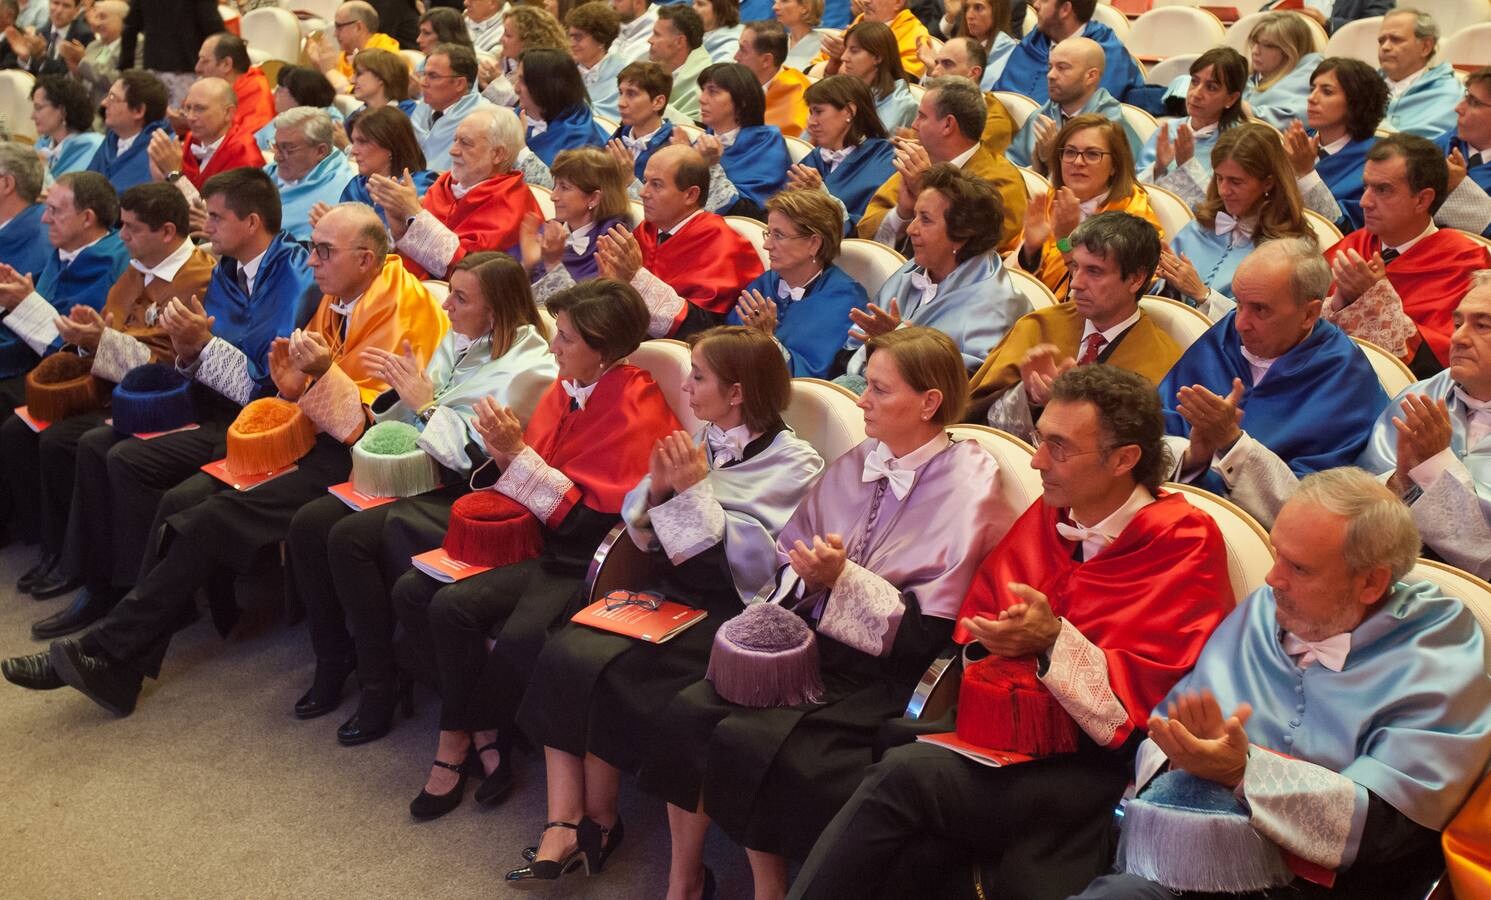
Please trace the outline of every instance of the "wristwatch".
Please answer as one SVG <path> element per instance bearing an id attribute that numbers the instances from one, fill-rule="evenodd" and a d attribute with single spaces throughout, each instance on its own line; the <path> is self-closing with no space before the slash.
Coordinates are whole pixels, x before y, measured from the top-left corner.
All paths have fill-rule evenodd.
<path id="1" fill-rule="evenodd" d="M 166 182 L 174 184 L 182 177 L 182 172 L 178 170 L 168 173 L 165 177 Z"/>

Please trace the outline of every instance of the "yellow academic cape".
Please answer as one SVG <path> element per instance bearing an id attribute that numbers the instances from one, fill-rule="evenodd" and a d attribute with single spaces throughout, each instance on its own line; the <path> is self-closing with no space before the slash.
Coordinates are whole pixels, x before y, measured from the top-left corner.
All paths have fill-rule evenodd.
<path id="1" fill-rule="evenodd" d="M 1014 131 L 1012 121 L 1002 102 L 991 92 L 984 92 L 987 109 L 986 123 L 980 141 L 986 150 L 996 158 L 1002 159 L 1012 140 Z"/>
<path id="2" fill-rule="evenodd" d="M 1017 168 L 1002 155 L 994 156 L 982 144 L 972 155 L 962 169 L 964 173 L 990 182 L 997 190 L 1003 203 L 1004 216 L 999 248 L 1001 253 L 1012 249 L 1019 237 L 1025 214 L 1027 199 L 1024 182 Z M 886 214 L 895 207 L 901 183 L 901 175 L 897 171 L 879 189 L 869 203 L 857 227 L 858 237 L 873 239 Z"/>
<path id="3" fill-rule="evenodd" d="M 1077 357 L 1085 321 L 1072 303 L 1063 303 L 1031 312 L 1020 318 L 990 354 L 970 381 L 974 399 L 994 395 L 1020 382 L 1018 366 L 1030 349 L 1041 343 L 1055 344 L 1066 356 Z M 1180 346 L 1145 313 L 1141 311 L 1139 320 L 1127 331 L 1105 363 L 1137 373 L 1157 386 L 1181 354 Z"/>
<path id="4" fill-rule="evenodd" d="M 1443 847 L 1454 896 L 1459 900 L 1491 900 L 1491 775 L 1482 779 L 1477 789 L 1447 827 L 1443 835 Z"/>
<path id="5" fill-rule="evenodd" d="M 914 14 L 907 9 L 903 9 L 889 25 L 897 41 L 903 68 L 907 74 L 919 78 L 924 74 L 924 67 L 917 54 L 917 43 L 920 37 L 929 35 L 928 30 Z M 828 59 L 827 52 L 821 52 L 809 63 L 809 68 L 819 65 Z M 862 20 L 864 16 L 857 16 L 850 25 L 851 28 Z"/>
<path id="6" fill-rule="evenodd" d="M 396 54 L 400 54 L 400 48 L 396 39 L 381 32 L 375 32 L 370 37 L 363 49 L 376 49 L 385 50 Z M 342 75 L 350 81 L 354 78 L 355 72 L 352 64 L 352 60 L 344 51 L 338 55 L 337 68 Z"/>
<path id="7" fill-rule="evenodd" d="M 1054 235 L 1045 241 L 1039 266 L 1032 273 L 1052 291 L 1058 301 L 1065 301 L 1068 295 L 1069 279 L 1065 261 L 1056 247 Z M 1161 238 L 1165 237 L 1162 227 L 1144 189 L 1136 185 L 1135 192 L 1128 198 L 1109 201 L 1096 212 L 1117 211 L 1127 212 L 1149 221 L 1160 233 Z"/>
<path id="8" fill-rule="evenodd" d="M 776 126 L 784 136 L 799 137 L 807 125 L 808 109 L 803 97 L 804 90 L 812 83 L 804 74 L 793 68 L 782 66 L 766 88 L 765 124 Z"/>

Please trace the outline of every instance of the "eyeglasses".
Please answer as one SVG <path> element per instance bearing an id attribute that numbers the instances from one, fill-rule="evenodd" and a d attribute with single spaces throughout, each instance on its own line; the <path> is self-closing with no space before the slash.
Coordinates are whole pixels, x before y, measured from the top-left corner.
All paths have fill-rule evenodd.
<path id="1" fill-rule="evenodd" d="M 774 242 L 781 242 L 796 239 L 809 239 L 815 236 L 811 234 L 788 234 L 778 230 L 770 229 L 763 229 L 762 233 L 763 239 L 768 239 Z"/>
<path id="2" fill-rule="evenodd" d="M 287 144 L 276 141 L 271 143 L 270 148 L 276 157 L 283 157 L 293 155 L 310 146 L 309 144 L 301 145 L 291 144 Z"/>
<path id="3" fill-rule="evenodd" d="M 1043 445 L 1052 460 L 1061 464 L 1073 457 L 1097 453 L 1109 453 L 1114 447 L 1101 447 L 1090 450 L 1075 451 L 1071 450 L 1060 440 L 1048 440 L 1037 430 L 1032 433 L 1031 440 L 1033 446 L 1039 450 Z"/>
<path id="4" fill-rule="evenodd" d="M 356 21 L 349 22 L 334 22 L 334 30 L 339 30 L 345 27 L 349 27 L 359 23 Z"/>
<path id="5" fill-rule="evenodd" d="M 662 595 L 652 592 L 635 592 L 623 590 L 616 590 L 605 595 L 606 611 L 613 611 L 630 606 L 636 606 L 649 611 L 657 611 L 664 599 Z"/>
<path id="6" fill-rule="evenodd" d="M 1082 149 L 1064 146 L 1061 150 L 1061 160 L 1068 162 L 1074 162 L 1080 159 L 1088 165 L 1097 165 L 1104 157 L 1113 155 L 1110 151 L 1099 150 L 1095 148 L 1088 148 Z"/>
<path id="7" fill-rule="evenodd" d="M 465 75 L 453 74 L 439 74 L 426 71 L 419 74 L 423 80 L 451 80 L 459 78 L 465 78 Z"/>
<path id="8" fill-rule="evenodd" d="M 311 242 L 306 246 L 322 261 L 328 261 L 333 252 L 342 251 L 366 251 L 371 252 L 370 248 L 359 246 L 355 247 L 341 248 L 336 247 L 329 243 L 323 242 Z"/>
<path id="9" fill-rule="evenodd" d="M 1468 106 L 1473 109 L 1481 109 L 1491 107 L 1491 103 L 1482 100 L 1473 95 L 1468 89 L 1463 97 Z"/>

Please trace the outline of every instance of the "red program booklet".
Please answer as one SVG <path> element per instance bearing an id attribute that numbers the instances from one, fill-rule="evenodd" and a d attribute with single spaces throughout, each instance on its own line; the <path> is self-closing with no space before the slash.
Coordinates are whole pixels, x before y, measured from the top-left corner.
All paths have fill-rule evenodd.
<path id="1" fill-rule="evenodd" d="M 30 414 L 27 406 L 19 406 L 14 409 L 14 414 L 18 417 L 35 433 L 39 433 L 49 427 L 50 422 L 37 419 Z"/>
<path id="2" fill-rule="evenodd" d="M 422 572 L 444 583 L 453 583 L 483 572 L 489 571 L 492 567 L 462 562 L 451 558 L 443 548 L 437 548 L 411 557 L 412 564 Z"/>
<path id="3" fill-rule="evenodd" d="M 917 741 L 944 747 L 984 765 L 995 767 L 1007 766 L 1029 761 L 1036 757 L 1008 751 L 996 751 L 970 743 L 958 737 L 956 732 L 939 733 L 917 735 Z"/>
<path id="4" fill-rule="evenodd" d="M 607 600 L 601 599 L 572 616 L 574 622 L 656 644 L 664 643 L 706 618 L 706 612 L 673 601 L 663 600 L 655 611 L 631 603 L 612 610 L 606 610 Z"/>

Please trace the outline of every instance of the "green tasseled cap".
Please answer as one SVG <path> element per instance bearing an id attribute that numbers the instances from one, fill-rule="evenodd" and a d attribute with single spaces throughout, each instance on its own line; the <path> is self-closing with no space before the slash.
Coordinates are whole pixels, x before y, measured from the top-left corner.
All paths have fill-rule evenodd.
<path id="1" fill-rule="evenodd" d="M 419 430 L 410 424 L 394 421 L 386 421 L 374 425 L 369 428 L 359 442 L 359 446 L 362 451 L 373 456 L 398 456 L 418 450 Z"/>

